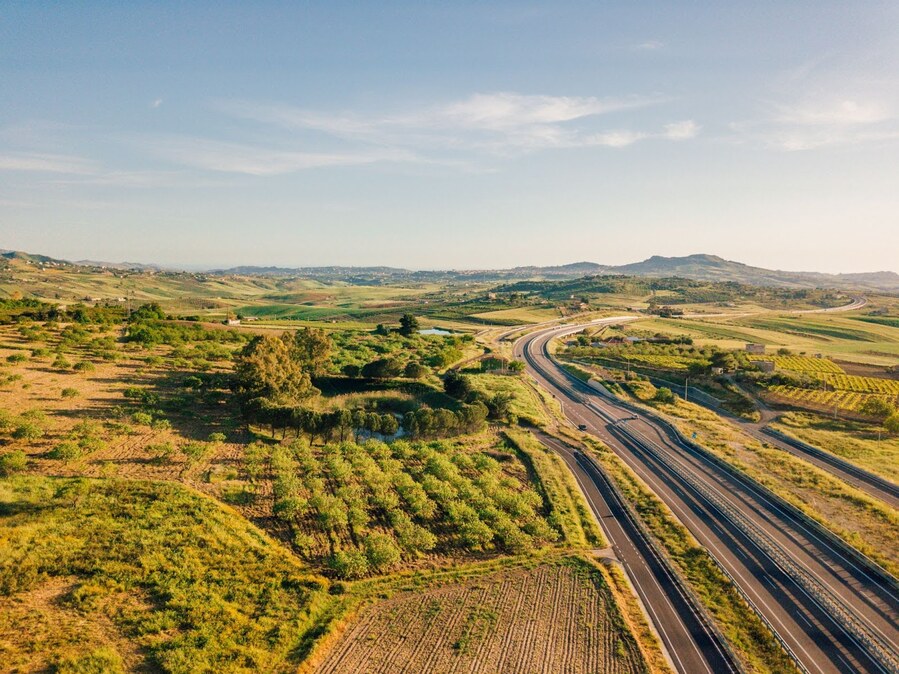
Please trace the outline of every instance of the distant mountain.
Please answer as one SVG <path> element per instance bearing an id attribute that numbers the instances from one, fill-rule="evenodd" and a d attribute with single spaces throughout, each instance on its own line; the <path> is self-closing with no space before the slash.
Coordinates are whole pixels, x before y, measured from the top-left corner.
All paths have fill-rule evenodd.
<path id="1" fill-rule="evenodd" d="M 154 264 L 149 264 L 130 262 L 125 262 L 115 263 L 103 261 L 87 260 L 80 260 L 72 262 L 74 264 L 84 266 L 120 270 L 156 271 L 159 271 L 163 268 Z"/>
<path id="2" fill-rule="evenodd" d="M 67 261 L 57 259 L 43 255 L 35 254 L 31 254 L 19 251 L 0 249 L 0 258 L 8 260 L 18 260 L 27 263 L 34 263 L 60 265 L 65 265 L 72 264 Z"/>
<path id="3" fill-rule="evenodd" d="M 733 282 L 750 285 L 804 288 L 830 288 L 846 290 L 899 292 L 899 274 L 892 271 L 834 274 L 772 270 L 748 265 L 707 254 L 694 254 L 680 257 L 653 256 L 640 262 L 616 266 L 604 265 L 586 261 L 554 266 L 524 266 L 501 270 L 412 270 L 383 266 L 358 267 L 336 266 L 302 267 L 242 266 L 213 270 L 205 273 L 216 275 L 301 277 L 325 281 L 336 280 L 354 284 L 375 284 L 406 281 L 419 282 L 485 282 L 511 280 L 572 278 L 603 275 L 617 275 L 655 277 L 678 277 L 702 281 Z M 0 249 L 0 259 L 17 260 L 30 264 L 75 265 L 123 270 L 164 271 L 162 266 L 138 263 L 112 263 L 83 260 L 74 263 L 45 256 Z"/>
<path id="4" fill-rule="evenodd" d="M 695 254 L 682 257 L 671 257 L 653 256 L 644 261 L 620 266 L 607 267 L 603 273 L 656 277 L 667 277 L 674 276 L 698 280 L 725 282 L 730 281 L 753 285 L 806 288 L 813 287 L 824 287 L 844 289 L 865 289 L 895 291 L 899 290 L 899 274 L 889 271 L 866 273 L 830 274 L 815 272 L 793 272 L 760 268 L 706 254 Z"/>

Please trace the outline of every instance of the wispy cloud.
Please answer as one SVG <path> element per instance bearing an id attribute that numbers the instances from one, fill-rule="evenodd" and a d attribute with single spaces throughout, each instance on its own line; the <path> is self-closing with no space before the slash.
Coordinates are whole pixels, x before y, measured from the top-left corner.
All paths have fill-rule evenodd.
<path id="1" fill-rule="evenodd" d="M 695 135 L 699 128 L 694 125 L 689 134 L 683 129 L 662 133 L 601 129 L 603 116 L 660 105 L 668 99 L 661 96 L 631 96 L 611 98 L 567 96 L 527 95 L 511 92 L 476 93 L 466 98 L 437 105 L 422 106 L 388 114 L 330 113 L 282 105 L 264 105 L 246 102 L 226 102 L 220 104 L 221 109 L 234 116 L 301 132 L 317 132 L 334 138 L 382 147 L 404 148 L 423 153 L 438 151 L 467 152 L 485 152 L 497 155 L 525 153 L 540 150 L 597 146 L 622 147 L 649 137 L 681 140 Z"/>
<path id="2" fill-rule="evenodd" d="M 384 149 L 365 152 L 319 153 L 285 150 L 192 137 L 170 136 L 146 139 L 145 149 L 158 157 L 186 166 L 212 171 L 260 176 L 278 175 L 313 168 L 335 166 L 360 165 L 388 161 L 394 162 L 415 161 L 414 155 L 405 151 Z"/>
<path id="3" fill-rule="evenodd" d="M 7 171 L 56 173 L 80 175 L 87 175 L 97 173 L 98 167 L 96 163 L 85 158 L 67 155 L 19 152 L 0 154 L 0 170 Z"/>
<path id="4" fill-rule="evenodd" d="M 731 124 L 731 128 L 737 133 L 739 139 L 760 142 L 768 146 L 788 151 L 800 151 L 832 146 L 860 145 L 870 143 L 891 141 L 899 138 L 899 115 L 894 107 L 883 100 L 871 97 L 838 98 L 828 97 L 806 97 L 790 103 L 781 103 L 770 106 L 770 114 L 757 121 Z"/>
<path id="5" fill-rule="evenodd" d="M 164 102 L 162 98 L 157 98 L 151 102 L 151 107 L 155 109 L 156 109 L 162 106 L 163 102 Z"/>
<path id="6" fill-rule="evenodd" d="M 662 49 L 666 46 L 664 42 L 657 40 L 648 40 L 643 42 L 635 44 L 632 48 L 639 51 L 656 51 Z"/>

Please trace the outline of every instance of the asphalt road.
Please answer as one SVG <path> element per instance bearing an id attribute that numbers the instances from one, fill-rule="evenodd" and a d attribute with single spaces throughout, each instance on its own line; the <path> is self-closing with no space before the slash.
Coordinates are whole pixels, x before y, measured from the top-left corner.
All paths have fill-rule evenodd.
<path id="1" fill-rule="evenodd" d="M 897 645 L 899 638 L 899 600 L 893 583 L 885 582 L 841 548 L 783 508 L 755 486 L 679 442 L 661 424 L 602 396 L 582 383 L 570 379 L 548 356 L 543 347 L 551 337 L 583 328 L 569 326 L 538 331 L 519 340 L 514 351 L 523 356 L 532 375 L 561 401 L 567 416 L 607 443 L 655 492 L 728 573 L 801 664 L 808 672 L 899 672 Z M 620 317 L 605 320 L 619 323 Z"/>
<path id="2" fill-rule="evenodd" d="M 589 460 L 570 446 L 551 436 L 540 434 L 540 440 L 559 454 L 571 470 L 620 562 L 636 590 L 654 625 L 676 670 L 682 674 L 723 674 L 737 671 L 731 656 L 682 588 L 668 562 L 660 555 L 604 477 Z"/>

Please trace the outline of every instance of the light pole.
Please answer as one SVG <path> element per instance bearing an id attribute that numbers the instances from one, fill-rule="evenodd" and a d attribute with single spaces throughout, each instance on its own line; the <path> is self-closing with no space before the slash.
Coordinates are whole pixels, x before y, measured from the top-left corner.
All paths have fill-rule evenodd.
<path id="1" fill-rule="evenodd" d="M 687 376 L 684 385 L 684 399 L 686 403 L 688 400 L 688 390 L 689 376 Z"/>

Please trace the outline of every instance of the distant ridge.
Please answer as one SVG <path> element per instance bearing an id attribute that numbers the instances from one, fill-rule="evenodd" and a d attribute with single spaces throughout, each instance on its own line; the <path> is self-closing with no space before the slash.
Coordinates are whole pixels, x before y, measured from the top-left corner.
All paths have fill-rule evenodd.
<path id="1" fill-rule="evenodd" d="M 773 270 L 748 265 L 709 254 L 694 254 L 680 257 L 653 256 L 642 261 L 624 265 L 612 266 L 585 261 L 553 266 L 526 266 L 496 270 L 413 270 L 384 266 L 351 267 L 345 266 L 290 267 L 249 265 L 199 272 L 184 272 L 212 275 L 264 276 L 293 276 L 325 280 L 338 280 L 360 284 L 406 280 L 413 281 L 451 281 L 486 282 L 516 279 L 551 278 L 570 278 L 601 275 L 622 275 L 652 277 L 678 277 L 700 281 L 731 282 L 749 285 L 803 288 L 824 288 L 899 292 L 899 273 L 887 271 L 835 274 Z M 0 249 L 0 259 L 31 264 L 74 265 L 123 270 L 164 271 L 162 266 L 140 263 L 111 263 L 86 260 L 71 262 L 46 256 Z"/>

